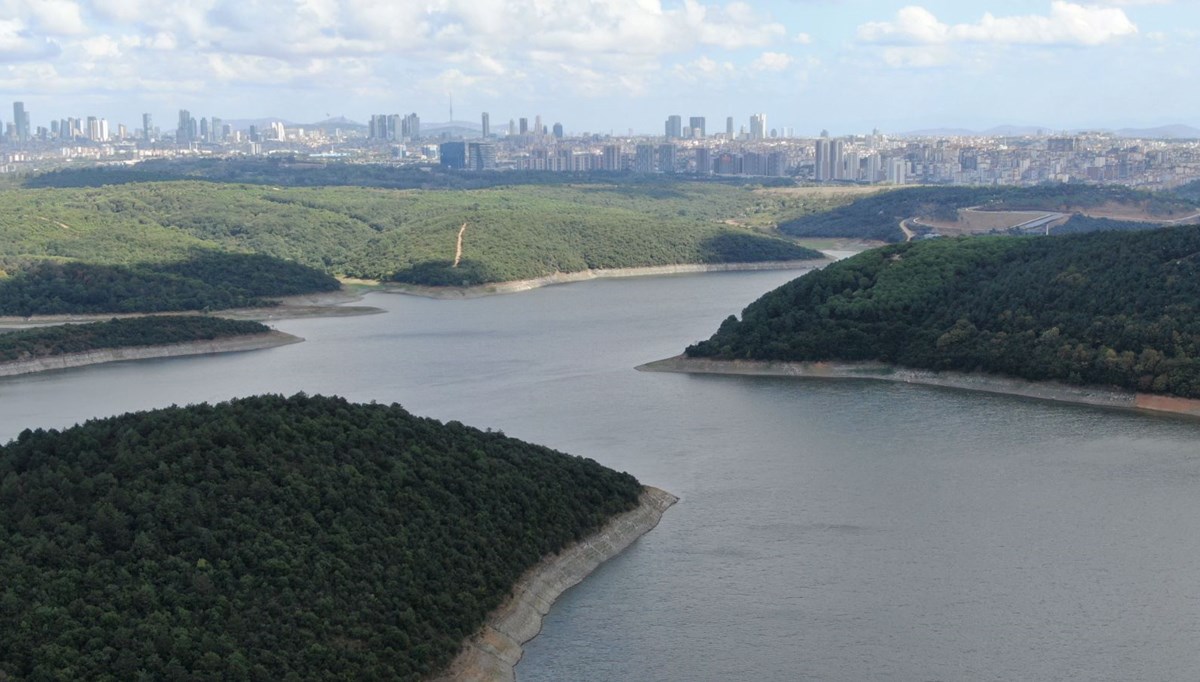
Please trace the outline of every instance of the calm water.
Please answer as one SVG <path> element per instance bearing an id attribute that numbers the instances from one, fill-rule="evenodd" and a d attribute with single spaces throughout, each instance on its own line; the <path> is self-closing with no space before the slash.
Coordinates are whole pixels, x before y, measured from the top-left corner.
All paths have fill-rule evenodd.
<path id="1" fill-rule="evenodd" d="M 488 427 L 599 460 L 682 496 L 655 530 L 561 598 L 517 669 L 521 680 L 1196 680 L 1200 671 L 1200 422 L 927 388 L 879 384 L 638 373 L 632 366 L 672 354 L 715 329 L 720 320 L 795 273 L 729 273 L 649 279 L 598 281 L 469 301 L 440 301 L 376 294 L 366 301 L 389 311 L 372 317 L 284 321 L 276 326 L 309 339 L 303 344 L 252 353 L 107 365 L 0 381 L 0 437 L 8 439 L 27 426 L 62 427 L 96 415 L 266 392 L 337 393 L 359 401 L 400 402 L 415 413 Z"/>

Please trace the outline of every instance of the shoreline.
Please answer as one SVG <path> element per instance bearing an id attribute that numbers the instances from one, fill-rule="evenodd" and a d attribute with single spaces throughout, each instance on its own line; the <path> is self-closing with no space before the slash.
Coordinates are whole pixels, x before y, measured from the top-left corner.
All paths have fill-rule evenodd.
<path id="1" fill-rule="evenodd" d="M 1147 411 L 1200 417 L 1200 400 L 1163 395 L 1141 393 L 1119 388 L 1093 385 L 1078 386 L 1049 381 L 1036 381 L 992 375 L 914 369 L 875 362 L 799 362 L 701 359 L 679 355 L 637 366 L 638 371 L 757 376 L 841 379 L 884 381 L 932 386 L 1104 407 Z"/>
<path id="2" fill-rule="evenodd" d="M 375 286 L 377 291 L 384 293 L 395 293 L 443 300 L 450 299 L 465 299 L 522 292 L 548 286 L 608 278 L 619 278 L 715 272 L 793 270 L 812 270 L 831 263 L 836 259 L 827 257 L 821 259 L 728 263 L 694 264 L 681 264 L 620 268 L 590 269 L 565 273 L 561 272 L 537 278 L 459 287 L 440 287 L 392 282 L 381 282 Z"/>
<path id="3" fill-rule="evenodd" d="M 54 355 L 15 361 L 0 363 L 0 377 L 8 377 L 122 361 L 248 351 L 270 348 L 302 342 L 302 338 L 278 331 L 264 333 L 156 346 L 136 346 L 97 349 L 85 352 Z"/>
<path id="4" fill-rule="evenodd" d="M 198 316 L 203 315 L 230 319 L 260 321 L 316 317 L 333 317 L 378 314 L 385 311 L 371 306 L 352 306 L 344 304 L 360 301 L 363 297 L 363 292 L 344 288 L 336 291 L 272 298 L 280 305 L 269 307 L 238 308 L 205 312 L 199 311 L 169 311 L 146 313 L 114 313 L 35 315 L 30 317 L 10 316 L 0 316 L 0 331 L 25 329 L 66 324 L 82 324 L 119 319 L 164 316 Z"/>
<path id="5" fill-rule="evenodd" d="M 619 554 L 636 540 L 656 526 L 664 512 L 679 500 L 676 496 L 659 489 L 644 485 L 638 506 L 611 519 L 595 533 L 553 555 L 545 557 L 517 581 L 508 600 L 490 614 L 480 632 L 467 641 L 447 670 L 431 679 L 437 682 L 510 682 L 516 679 L 515 667 L 523 655 L 523 644 L 540 634 L 543 618 L 560 595 L 583 580 L 603 562 Z"/>

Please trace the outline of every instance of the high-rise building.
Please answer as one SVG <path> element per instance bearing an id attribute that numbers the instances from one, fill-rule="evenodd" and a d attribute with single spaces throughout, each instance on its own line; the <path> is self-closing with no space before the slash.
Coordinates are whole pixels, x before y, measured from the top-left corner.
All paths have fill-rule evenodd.
<path id="1" fill-rule="evenodd" d="M 91 141 L 97 141 L 101 140 L 99 120 L 96 116 L 89 116 L 86 120 L 86 137 Z"/>
<path id="2" fill-rule="evenodd" d="M 14 120 L 14 137 L 17 142 L 28 142 L 31 138 L 31 129 L 29 113 L 25 109 L 24 103 L 16 100 L 13 104 Z"/>
<path id="3" fill-rule="evenodd" d="M 221 118 L 217 117 L 212 117 L 210 124 L 210 137 L 212 142 L 216 143 L 220 143 L 224 141 L 224 126 Z"/>
<path id="4" fill-rule="evenodd" d="M 522 116 L 519 120 L 519 135 L 527 135 L 529 131 L 528 119 Z"/>
<path id="5" fill-rule="evenodd" d="M 732 116 L 728 116 L 726 120 L 726 138 L 731 140 L 734 139 L 734 119 Z"/>
<path id="6" fill-rule="evenodd" d="M 692 132 L 691 136 L 697 139 L 701 139 L 705 138 L 705 117 L 690 117 L 689 122 L 689 126 Z"/>
<path id="7" fill-rule="evenodd" d="M 483 112 L 481 116 L 481 125 L 482 137 L 486 139 L 490 137 L 490 127 L 489 112 Z"/>
<path id="8" fill-rule="evenodd" d="M 453 170 L 461 170 L 467 168 L 467 146 L 465 142 L 446 142 L 440 144 L 438 148 L 439 152 L 439 160 L 442 168 Z"/>
<path id="9" fill-rule="evenodd" d="M 639 143 L 636 147 L 634 166 L 634 170 L 639 173 L 652 173 L 655 169 L 654 161 L 655 153 L 655 148 L 653 144 L 647 143 Z"/>
<path id="10" fill-rule="evenodd" d="M 467 169 L 479 171 L 495 170 L 497 166 L 496 160 L 497 156 L 496 145 L 491 143 L 483 142 L 473 142 L 468 144 L 466 166 Z"/>
<path id="11" fill-rule="evenodd" d="M 533 131 L 534 134 L 539 136 L 544 133 L 543 127 L 541 122 L 541 118 L 540 114 L 535 116 L 535 121 Z"/>
<path id="12" fill-rule="evenodd" d="M 887 165 L 887 182 L 894 185 L 902 185 L 906 183 L 907 161 L 903 158 L 889 158 Z"/>
<path id="13" fill-rule="evenodd" d="M 147 142 L 151 141 L 153 127 L 151 113 L 144 113 L 142 116 L 142 139 Z"/>
<path id="14" fill-rule="evenodd" d="M 766 138 L 767 125 L 766 122 L 766 114 L 755 114 L 750 117 L 750 137 L 754 140 L 761 140 Z"/>
<path id="15" fill-rule="evenodd" d="M 202 117 L 199 124 L 200 130 L 200 140 L 203 142 L 211 142 L 210 123 L 208 117 Z"/>
<path id="16" fill-rule="evenodd" d="M 194 126 L 194 122 L 188 110 L 182 109 L 179 111 L 178 124 L 176 134 L 176 142 L 180 144 L 186 144 L 192 142 L 194 137 L 193 130 Z"/>
<path id="17" fill-rule="evenodd" d="M 823 137 L 816 141 L 815 146 L 815 154 L 814 179 L 819 182 L 831 179 L 830 174 L 830 142 L 827 138 Z"/>
<path id="18" fill-rule="evenodd" d="M 665 124 L 665 135 L 667 139 L 678 139 L 682 137 L 682 118 L 678 115 L 669 115 Z"/>
<path id="19" fill-rule="evenodd" d="M 711 151 L 705 147 L 696 149 L 695 162 L 695 173 L 702 175 L 706 175 L 712 173 Z"/>
<path id="20" fill-rule="evenodd" d="M 660 172 L 669 173 L 675 173 L 677 169 L 677 151 L 675 145 L 670 143 L 658 145 L 658 168 Z"/>
<path id="21" fill-rule="evenodd" d="M 829 169 L 831 178 L 837 180 L 845 179 L 844 156 L 844 140 L 836 139 L 830 141 Z"/>
<path id="22" fill-rule="evenodd" d="M 620 145 L 605 145 L 603 148 L 603 155 L 601 169 L 610 171 L 619 171 L 623 169 L 622 151 Z"/>
<path id="23" fill-rule="evenodd" d="M 553 124 L 553 135 L 556 139 L 561 140 L 564 136 L 564 132 L 562 124 L 558 122 Z"/>
<path id="24" fill-rule="evenodd" d="M 420 138 L 420 120 L 416 112 L 405 115 L 401 121 L 401 137 L 407 140 L 415 140 Z"/>

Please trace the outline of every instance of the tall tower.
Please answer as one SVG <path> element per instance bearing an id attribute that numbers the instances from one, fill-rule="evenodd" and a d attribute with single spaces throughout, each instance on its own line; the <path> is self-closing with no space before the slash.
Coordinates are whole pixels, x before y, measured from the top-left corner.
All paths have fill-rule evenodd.
<path id="1" fill-rule="evenodd" d="M 13 104 L 14 120 L 14 129 L 16 141 L 21 142 L 28 142 L 30 139 L 30 119 L 29 114 L 25 109 L 24 103 L 16 100 Z"/>
<path id="2" fill-rule="evenodd" d="M 152 118 L 150 113 L 144 113 L 142 116 L 142 139 L 148 142 L 151 140 L 152 130 Z"/>
<path id="3" fill-rule="evenodd" d="M 728 116 L 726 120 L 726 138 L 732 140 L 734 137 L 734 119 L 732 116 Z"/>
<path id="4" fill-rule="evenodd" d="M 766 124 L 766 114 L 753 114 L 750 119 L 750 131 L 751 139 L 758 140 L 766 139 L 767 122 Z"/>
<path id="5" fill-rule="evenodd" d="M 702 117 L 690 117 L 689 122 L 689 126 L 692 130 L 692 137 L 701 139 L 705 138 L 705 118 L 701 116 Z"/>
<path id="6" fill-rule="evenodd" d="M 490 136 L 490 127 L 489 112 L 483 112 L 481 116 L 481 121 L 482 137 L 486 139 Z"/>
<path id="7" fill-rule="evenodd" d="M 840 139 L 830 141 L 829 169 L 830 177 L 837 180 L 845 179 L 844 160 L 844 142 Z"/>
<path id="8" fill-rule="evenodd" d="M 822 137 L 815 142 L 815 156 L 814 179 L 817 181 L 826 181 L 830 179 L 830 141 L 826 137 Z"/>
<path id="9" fill-rule="evenodd" d="M 665 136 L 669 139 L 678 139 L 682 137 L 682 118 L 678 115 L 670 115 L 667 119 L 665 125 Z"/>
<path id="10" fill-rule="evenodd" d="M 193 131 L 194 122 L 188 110 L 181 109 L 179 112 L 178 125 L 176 135 L 176 143 L 191 143 L 193 137 L 192 129 Z"/>

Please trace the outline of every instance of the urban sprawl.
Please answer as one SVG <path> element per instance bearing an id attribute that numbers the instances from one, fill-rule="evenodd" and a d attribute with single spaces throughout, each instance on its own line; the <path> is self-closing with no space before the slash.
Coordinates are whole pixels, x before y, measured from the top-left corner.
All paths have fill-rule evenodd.
<path id="1" fill-rule="evenodd" d="M 540 116 L 513 119 L 494 127 L 487 112 L 476 123 L 456 122 L 423 126 L 418 114 L 377 114 L 364 125 L 339 118 L 305 126 L 275 121 L 229 123 L 217 117 L 197 117 L 182 109 L 174 126 L 156 127 L 151 114 L 143 114 L 140 127 L 112 126 L 103 117 L 62 118 L 34 127 L 23 102 L 13 103 L 13 121 L 5 123 L 0 148 L 0 173 L 34 172 L 82 164 L 134 164 L 147 159 L 281 155 L 318 160 L 431 166 L 467 171 L 613 171 L 735 176 L 791 177 L 804 182 L 916 184 L 1025 185 L 1052 182 L 1112 183 L 1151 189 L 1169 188 L 1200 178 L 1200 140 L 1138 139 L 1102 132 L 1055 133 L 1050 131 L 1007 135 L 890 135 L 878 133 L 832 137 L 823 132 L 817 137 L 797 136 L 792 128 L 769 128 L 765 114 L 751 115 L 748 127 L 727 116 L 715 130 L 705 117 L 668 115 L 661 134 L 565 133 L 562 123 L 545 124 Z"/>

